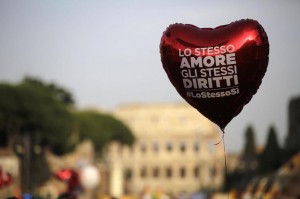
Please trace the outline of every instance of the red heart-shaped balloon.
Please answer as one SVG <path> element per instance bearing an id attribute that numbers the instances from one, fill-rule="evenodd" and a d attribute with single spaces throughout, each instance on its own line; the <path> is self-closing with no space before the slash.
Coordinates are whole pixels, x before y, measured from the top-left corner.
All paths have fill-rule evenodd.
<path id="1" fill-rule="evenodd" d="M 161 38 L 160 49 L 162 64 L 171 82 L 183 98 L 201 113 L 215 123 L 222 129 L 242 110 L 243 106 L 249 102 L 258 89 L 266 71 L 268 63 L 269 45 L 267 36 L 263 28 L 257 21 L 248 19 L 246 20 L 241 20 L 215 28 L 199 28 L 193 25 L 185 24 L 174 24 L 169 26 Z"/>

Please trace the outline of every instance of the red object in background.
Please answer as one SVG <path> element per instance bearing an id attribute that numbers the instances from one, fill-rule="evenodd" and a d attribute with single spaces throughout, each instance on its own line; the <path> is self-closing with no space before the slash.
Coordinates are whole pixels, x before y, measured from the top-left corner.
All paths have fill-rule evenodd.
<path id="1" fill-rule="evenodd" d="M 267 36 L 263 28 L 257 21 L 248 19 L 246 20 L 241 20 L 215 28 L 199 28 L 193 25 L 185 24 L 174 24 L 169 26 L 162 36 L 160 46 L 161 59 L 164 69 L 167 74 L 169 79 L 180 95 L 192 106 L 209 119 L 218 125 L 223 130 L 233 117 L 239 114 L 245 104 L 249 102 L 258 89 L 266 71 L 268 63 L 269 45 Z"/>
<path id="2" fill-rule="evenodd" d="M 55 177 L 60 180 L 67 182 L 68 187 L 67 192 L 70 198 L 76 198 L 79 191 L 80 193 L 81 189 L 81 186 L 78 172 L 74 170 L 70 169 L 62 169 L 54 174 Z"/>
<path id="3" fill-rule="evenodd" d="M 59 179 L 59 180 L 68 181 L 71 177 L 74 172 L 74 171 L 68 169 L 65 169 L 61 170 L 56 173 L 55 172 L 55 177 Z"/>
<path id="4" fill-rule="evenodd" d="M 11 174 L 3 171 L 1 167 L 0 168 L 0 188 L 11 185 L 13 182 L 13 180 Z"/>

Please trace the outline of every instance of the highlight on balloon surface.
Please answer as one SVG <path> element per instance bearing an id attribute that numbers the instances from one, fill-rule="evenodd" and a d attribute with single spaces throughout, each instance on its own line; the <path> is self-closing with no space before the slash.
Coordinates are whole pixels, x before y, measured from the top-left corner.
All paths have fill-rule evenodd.
<path id="1" fill-rule="evenodd" d="M 248 19 L 244 19 L 214 28 L 201 28 L 188 24 L 171 24 L 165 31 L 162 36 L 160 44 L 160 50 L 162 65 L 170 81 L 179 93 L 188 103 L 213 122 L 217 124 L 223 131 L 227 124 L 236 116 L 240 113 L 244 106 L 248 103 L 259 88 L 268 66 L 269 44 L 267 35 L 263 28 L 256 20 Z"/>

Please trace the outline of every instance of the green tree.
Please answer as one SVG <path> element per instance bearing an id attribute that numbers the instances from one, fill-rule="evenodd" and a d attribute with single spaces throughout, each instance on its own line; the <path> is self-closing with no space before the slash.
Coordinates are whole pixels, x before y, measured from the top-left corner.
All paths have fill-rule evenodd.
<path id="1" fill-rule="evenodd" d="M 243 152 L 243 156 L 254 156 L 256 155 L 256 151 L 255 136 L 254 131 L 252 126 L 248 126 L 245 132 L 245 143 Z"/>
<path id="2" fill-rule="evenodd" d="M 70 106 L 74 105 L 74 100 L 72 94 L 68 91 L 52 83 L 48 84 L 46 84 L 40 80 L 35 78 L 30 77 L 26 77 L 25 79 L 24 77 L 23 83 L 26 84 L 34 86 L 39 87 L 48 91 L 52 97 L 53 97 L 57 100 L 68 106 Z"/>
<path id="3" fill-rule="evenodd" d="M 33 138 L 37 140 L 43 146 L 50 146 L 58 155 L 68 151 L 71 147 L 67 140 L 70 135 L 71 130 L 72 118 L 68 108 L 68 104 L 62 99 L 58 97 L 63 95 L 59 93 L 65 90 L 64 89 L 54 86 L 47 85 L 40 81 L 32 78 L 27 78 L 18 85 L 0 84 L 0 130 L 2 137 L 6 137 L 9 147 L 14 147 L 15 143 L 21 137 L 25 134 L 29 134 Z M 60 90 L 57 92 L 51 88 L 53 87 Z"/>
<path id="4" fill-rule="evenodd" d="M 95 148 L 100 156 L 102 151 L 107 144 L 112 141 L 117 141 L 123 144 L 131 145 L 134 141 L 134 137 L 132 133 L 129 128 L 124 125 L 121 121 L 108 114 L 99 113 L 94 111 L 79 111 L 75 112 L 74 111 L 75 125 L 76 130 L 74 132 L 78 133 L 79 140 L 89 139 L 93 141 Z"/>
<path id="5" fill-rule="evenodd" d="M 284 146 L 284 150 L 283 161 L 288 161 L 291 157 L 300 152 L 300 96 L 299 96 L 291 98 L 288 105 L 288 134 L 285 141 Z"/>
<path id="6" fill-rule="evenodd" d="M 230 173 L 226 177 L 225 190 L 227 191 L 231 189 L 236 189 L 240 191 L 244 189 L 257 173 L 258 159 L 256 151 L 255 136 L 255 134 L 252 126 L 249 125 L 246 129 L 245 132 L 244 137 L 245 143 L 239 162 L 239 164 L 235 170 Z"/>
<path id="7" fill-rule="evenodd" d="M 17 111 L 16 100 L 17 95 L 16 90 L 14 87 L 8 84 L 0 84 L 0 136 L 0 145 L 2 146 L 9 145 L 12 149 L 12 145 L 10 141 L 9 142 L 11 136 L 16 134 L 18 130 L 19 123 L 19 119 L 16 115 Z"/>
<path id="8" fill-rule="evenodd" d="M 86 139 L 91 139 L 94 143 L 96 150 L 100 154 L 106 144 L 114 140 L 124 144 L 132 144 L 134 140 L 133 134 L 123 123 L 112 116 L 91 111 L 75 111 L 73 97 L 68 91 L 54 84 L 47 84 L 40 80 L 33 78 L 26 78 L 16 85 L 5 83 L 0 84 L 0 145 L 5 145 L 9 148 L 14 149 L 20 159 L 21 167 L 20 169 L 22 186 L 22 191 L 30 191 L 49 177 L 50 172 L 47 168 L 47 164 L 44 153 L 46 148 L 59 155 L 63 154 L 71 150 L 80 141 Z M 35 175 L 30 175 L 30 173 L 35 173 Z"/>
<path id="9" fill-rule="evenodd" d="M 277 134 L 274 126 L 272 126 L 269 128 L 266 145 L 261 155 L 260 156 L 260 160 L 259 167 L 260 173 L 265 174 L 271 173 L 275 171 L 280 167 L 282 163 L 282 158 L 281 160 L 282 154 L 282 150 L 279 145 L 277 139 Z"/>
<path id="10" fill-rule="evenodd" d="M 68 138 L 70 136 L 72 124 L 72 116 L 69 110 L 69 106 L 71 103 L 71 96 L 67 97 L 68 93 L 56 86 L 51 86 L 43 83 L 42 81 L 31 78 L 27 78 L 20 83 L 15 85 L 4 83 L 0 84 L 0 130 L 1 138 L 5 138 L 1 144 L 6 145 L 10 148 L 15 150 L 20 159 L 20 167 L 22 191 L 32 191 L 37 185 L 42 183 L 49 178 L 51 174 L 44 156 L 45 148 L 51 147 L 53 152 L 60 154 L 64 153 L 72 148 Z M 31 175 L 33 173 L 36 175 Z"/>

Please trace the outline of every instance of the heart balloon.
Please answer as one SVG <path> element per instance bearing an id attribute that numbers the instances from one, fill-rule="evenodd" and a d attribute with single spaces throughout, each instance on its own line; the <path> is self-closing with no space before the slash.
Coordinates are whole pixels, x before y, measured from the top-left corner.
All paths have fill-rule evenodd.
<path id="1" fill-rule="evenodd" d="M 181 96 L 192 106 L 205 116 L 218 125 L 222 129 L 242 110 L 243 106 L 249 102 L 258 89 L 266 71 L 268 63 L 269 45 L 267 36 L 262 26 L 256 20 L 245 19 L 215 28 L 199 28 L 193 25 L 185 24 L 174 24 L 169 26 L 162 36 L 160 46 L 161 59 L 164 69 L 167 74 L 169 79 Z"/>

